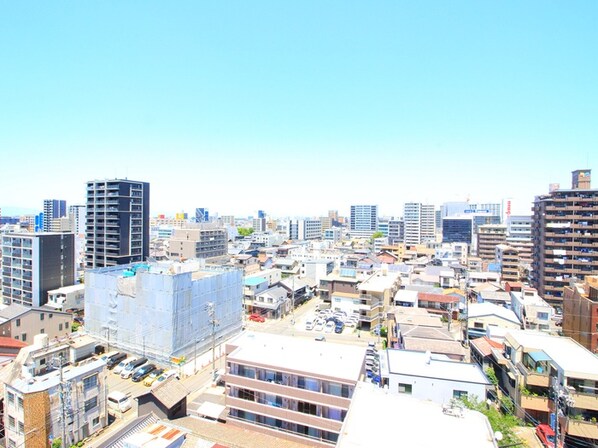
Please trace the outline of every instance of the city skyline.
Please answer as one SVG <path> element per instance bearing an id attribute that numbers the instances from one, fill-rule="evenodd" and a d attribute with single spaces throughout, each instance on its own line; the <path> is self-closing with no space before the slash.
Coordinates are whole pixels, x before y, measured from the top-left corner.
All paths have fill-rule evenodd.
<path id="1" fill-rule="evenodd" d="M 272 216 L 325 216 L 330 208 L 347 217 L 351 204 L 378 204 L 380 216 L 401 215 L 403 203 L 412 201 L 434 204 L 453 201 L 492 202 L 512 201 L 513 214 L 530 214 L 534 196 L 546 194 L 552 182 L 569 189 L 571 171 L 596 166 L 598 87 L 592 80 L 598 64 L 591 56 L 598 32 L 594 26 L 598 5 L 589 1 L 563 5 L 535 1 L 494 3 L 464 2 L 415 4 L 388 1 L 365 5 L 340 2 L 281 5 L 274 2 L 205 5 L 186 2 L 172 5 L 109 2 L 91 5 L 70 5 L 68 10 L 44 2 L 3 4 L 0 19 L 0 42 L 4 83 L 0 84 L 0 144 L 3 166 L 0 205 L 4 211 L 15 207 L 41 211 L 44 198 L 66 199 L 68 205 L 85 204 L 85 182 L 117 178 L 151 183 L 151 215 L 193 212 L 198 205 L 221 215 L 254 216 L 259 208 Z"/>

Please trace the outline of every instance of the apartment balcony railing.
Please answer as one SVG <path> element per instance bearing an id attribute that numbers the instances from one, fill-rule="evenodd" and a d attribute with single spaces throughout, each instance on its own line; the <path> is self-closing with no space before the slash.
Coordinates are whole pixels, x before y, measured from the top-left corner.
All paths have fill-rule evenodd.
<path id="1" fill-rule="evenodd" d="M 577 392 L 571 393 L 574 403 L 574 407 L 580 409 L 585 409 L 594 411 L 598 411 L 598 394 L 589 394 Z"/>
<path id="2" fill-rule="evenodd" d="M 587 438 L 592 439 L 598 439 L 598 423 L 594 422 L 569 418 L 567 425 L 567 434 L 571 436 Z"/>

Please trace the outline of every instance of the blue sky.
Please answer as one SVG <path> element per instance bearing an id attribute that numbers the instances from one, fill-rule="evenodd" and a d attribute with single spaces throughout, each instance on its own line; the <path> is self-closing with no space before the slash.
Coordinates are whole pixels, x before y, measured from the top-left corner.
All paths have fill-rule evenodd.
<path id="1" fill-rule="evenodd" d="M 322 216 L 331 208 L 347 215 L 350 204 L 377 203 L 383 215 L 401 215 L 404 201 L 440 202 L 466 199 L 483 202 L 513 198 L 514 212 L 526 212 L 535 195 L 546 193 L 551 181 L 569 187 L 571 170 L 594 167 L 597 187 L 598 71 L 598 3 L 594 1 L 391 1 L 357 2 L 345 1 L 286 2 L 273 1 L 183 2 L 120 1 L 86 2 L 3 2 L 0 9 L 0 207 L 41 208 L 44 198 L 64 198 L 70 203 L 83 203 L 87 180 L 121 177 L 151 182 L 151 215 L 208 207 L 212 213 L 247 215 L 262 209 L 275 216 L 295 215 Z"/>

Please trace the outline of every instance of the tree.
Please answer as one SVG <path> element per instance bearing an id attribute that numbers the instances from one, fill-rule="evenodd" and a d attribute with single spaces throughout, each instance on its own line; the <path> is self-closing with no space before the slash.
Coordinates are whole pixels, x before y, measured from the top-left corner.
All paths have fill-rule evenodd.
<path id="1" fill-rule="evenodd" d="M 466 397 L 462 397 L 461 400 L 467 408 L 477 411 L 485 415 L 488 419 L 493 431 L 495 432 L 499 431 L 503 434 L 503 438 L 500 444 L 507 445 L 522 443 L 518 436 L 515 434 L 513 429 L 517 426 L 523 425 L 521 421 L 511 413 L 504 414 L 494 406 L 490 405 L 485 402 L 481 402 L 475 397 L 470 398 Z"/>
<path id="2" fill-rule="evenodd" d="M 61 438 L 56 438 L 52 440 L 51 448 L 61 448 L 62 446 L 62 442 Z"/>
<path id="3" fill-rule="evenodd" d="M 372 242 L 374 239 L 384 237 L 384 233 L 380 231 L 376 231 L 371 237 Z"/>
<path id="4" fill-rule="evenodd" d="M 254 229 L 252 228 L 248 228 L 239 227 L 237 230 L 239 235 L 245 237 L 251 235 L 254 231 Z"/>

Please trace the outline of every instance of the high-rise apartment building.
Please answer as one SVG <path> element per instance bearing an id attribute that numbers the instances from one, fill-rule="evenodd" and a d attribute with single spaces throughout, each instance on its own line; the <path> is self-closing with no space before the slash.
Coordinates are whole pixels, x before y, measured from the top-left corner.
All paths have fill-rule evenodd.
<path id="1" fill-rule="evenodd" d="M 411 202 L 404 204 L 404 242 L 407 244 L 419 244 L 435 240 L 436 217 L 434 205 Z"/>
<path id="2" fill-rule="evenodd" d="M 43 206 L 43 221 L 42 230 L 46 232 L 51 231 L 52 220 L 68 216 L 67 215 L 66 210 L 66 200 L 50 199 L 45 199 Z"/>
<path id="3" fill-rule="evenodd" d="M 598 270 L 598 200 L 598 190 L 590 188 L 591 170 L 573 170 L 573 180 L 571 189 L 554 188 L 549 194 L 537 196 L 534 201 L 532 223 L 532 266 L 531 281 L 533 286 L 544 299 L 553 305 L 561 305 L 564 286 L 568 285 L 572 278 L 583 280 L 585 276 L 595 274 Z"/>
<path id="4" fill-rule="evenodd" d="M 20 233 L 2 235 L 2 290 L 3 302 L 8 305 L 15 303 L 27 306 L 40 307 L 46 303 L 48 291 L 65 286 L 73 285 L 75 281 L 75 252 L 74 235 L 70 233 L 40 233 L 36 234 Z"/>
<path id="5" fill-rule="evenodd" d="M 511 215 L 507 217 L 507 236 L 506 241 L 508 245 L 518 250 L 521 263 L 531 263 L 532 241 L 531 226 L 532 228 L 532 217 L 524 215 Z"/>
<path id="6" fill-rule="evenodd" d="M 143 261 L 149 256 L 149 204 L 150 194 L 149 183 L 127 180 L 116 179 L 91 181 L 87 183 L 86 255 L 86 268 L 94 268 L 118 265 Z"/>
<path id="7" fill-rule="evenodd" d="M 70 205 L 69 208 L 69 219 L 70 217 L 72 227 L 71 230 L 75 235 L 84 235 L 86 227 L 86 205 Z"/>
<path id="8" fill-rule="evenodd" d="M 572 281 L 570 285 L 564 287 L 563 308 L 563 316 L 562 327 L 564 335 L 573 339 L 582 345 L 593 353 L 598 353 L 598 276 L 586 276 L 584 282 L 576 282 Z"/>
<path id="9" fill-rule="evenodd" d="M 213 224 L 194 224 L 201 227 L 193 228 L 189 225 L 185 228 L 173 230 L 173 234 L 169 241 L 168 252 L 169 258 L 173 260 L 180 260 L 194 258 L 211 258 L 226 255 L 228 251 L 228 238 L 226 230 Z"/>
<path id="10" fill-rule="evenodd" d="M 404 241 L 404 221 L 401 219 L 397 219 L 393 218 L 388 221 L 388 237 L 390 245 L 396 245 Z"/>
<path id="11" fill-rule="evenodd" d="M 499 224 L 488 224 L 486 225 L 482 225 L 478 227 L 477 240 L 477 256 L 485 261 L 494 261 L 496 257 L 496 247 L 497 245 L 506 243 L 506 226 Z"/>
<path id="12" fill-rule="evenodd" d="M 376 232 L 378 220 L 378 209 L 377 205 L 352 205 L 350 208 L 350 233 L 351 237 L 369 237 Z"/>

